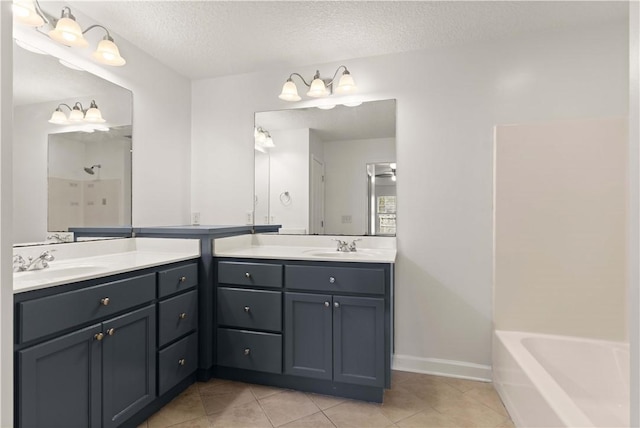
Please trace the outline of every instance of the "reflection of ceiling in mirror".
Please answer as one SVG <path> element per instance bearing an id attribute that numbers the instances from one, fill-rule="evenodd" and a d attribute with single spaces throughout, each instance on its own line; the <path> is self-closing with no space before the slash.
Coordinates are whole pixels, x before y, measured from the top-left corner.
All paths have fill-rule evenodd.
<path id="1" fill-rule="evenodd" d="M 56 58 L 51 56 L 32 53 L 14 44 L 13 62 L 14 72 L 14 85 L 13 89 L 14 105 L 23 105 L 62 100 L 73 98 L 80 98 L 113 91 L 114 87 L 119 87 L 90 73 L 83 71 L 73 70 L 60 64 Z"/>
<path id="2" fill-rule="evenodd" d="M 258 112 L 255 116 L 256 125 L 273 132 L 278 130 L 307 128 L 314 129 L 322 141 L 354 140 L 376 138 L 394 138 L 396 134 L 396 105 L 395 100 L 366 102 L 356 107 L 350 107 L 339 105 L 330 110 L 322 110 L 315 107 L 265 112 Z"/>
<path id="3" fill-rule="evenodd" d="M 108 132 L 98 131 L 90 133 L 81 131 L 69 132 L 62 134 L 66 140 L 76 141 L 89 144 L 94 143 L 105 142 L 111 140 L 118 140 L 122 138 L 131 138 L 132 132 L 132 125 L 124 125 L 126 126 L 110 127 Z"/>

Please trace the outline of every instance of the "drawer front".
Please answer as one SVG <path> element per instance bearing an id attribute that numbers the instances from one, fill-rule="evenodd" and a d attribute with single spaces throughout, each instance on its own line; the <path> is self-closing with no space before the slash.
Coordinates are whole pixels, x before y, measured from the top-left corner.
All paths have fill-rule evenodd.
<path id="1" fill-rule="evenodd" d="M 159 346 L 163 346 L 167 343 L 197 328 L 198 320 L 198 292 L 194 290 L 168 299 L 159 303 Z"/>
<path id="2" fill-rule="evenodd" d="M 384 294 L 385 288 L 385 278 L 383 269 L 318 266 L 285 265 L 286 281 L 286 287 L 291 289 L 310 290 L 325 292 L 344 292 L 364 294 Z"/>
<path id="3" fill-rule="evenodd" d="M 172 345 L 158 352 L 158 395 L 162 395 L 174 386 L 191 374 L 197 369 L 198 365 L 197 356 L 198 346 L 197 334 L 193 333 Z"/>
<path id="4" fill-rule="evenodd" d="M 158 272 L 158 295 L 160 298 L 195 287 L 198 283 L 198 270 L 197 263 L 191 264 L 161 271 Z"/>
<path id="5" fill-rule="evenodd" d="M 217 353 L 218 365 L 265 372 L 276 373 L 282 373 L 282 338 L 280 334 L 275 334 L 218 328 L 218 338 Z"/>
<path id="6" fill-rule="evenodd" d="M 275 331 L 281 331 L 282 327 L 282 293 L 279 291 L 270 291 L 230 288 L 220 287 L 217 291 L 217 302 L 218 324 L 226 326 L 253 329 Z"/>
<path id="7" fill-rule="evenodd" d="M 102 318 L 155 299 L 155 273 L 148 274 L 63 293 L 19 303 L 19 342 L 26 342 L 91 321 Z"/>
<path id="8" fill-rule="evenodd" d="M 223 284 L 242 285 L 247 286 L 282 287 L 282 265 L 265 264 L 261 263 L 233 262 L 225 262 L 218 262 L 218 283 Z"/>

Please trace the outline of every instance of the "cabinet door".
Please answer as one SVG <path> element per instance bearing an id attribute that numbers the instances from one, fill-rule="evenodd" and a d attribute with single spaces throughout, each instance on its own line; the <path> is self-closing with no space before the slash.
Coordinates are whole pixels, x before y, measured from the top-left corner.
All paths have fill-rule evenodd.
<path id="1" fill-rule="evenodd" d="M 102 331 L 98 324 L 23 350 L 18 352 L 17 382 L 19 398 L 18 418 L 20 427 L 52 427 L 68 428 L 99 427 L 101 423 L 101 351 L 100 342 L 94 336 Z"/>
<path id="2" fill-rule="evenodd" d="M 384 386 L 384 298 L 374 298 L 334 296 L 334 317 L 333 321 L 334 355 L 334 381 L 371 386 Z"/>
<path id="3" fill-rule="evenodd" d="M 327 295 L 292 293 L 286 292 L 285 297 L 285 374 L 324 379 L 332 379 L 332 321 L 331 296 Z"/>
<path id="4" fill-rule="evenodd" d="M 155 305 L 131 312 L 103 323 L 103 329 L 105 336 L 102 342 L 103 350 L 103 428 L 115 427 L 154 400 L 156 387 L 155 369 L 156 365 L 156 324 Z"/>

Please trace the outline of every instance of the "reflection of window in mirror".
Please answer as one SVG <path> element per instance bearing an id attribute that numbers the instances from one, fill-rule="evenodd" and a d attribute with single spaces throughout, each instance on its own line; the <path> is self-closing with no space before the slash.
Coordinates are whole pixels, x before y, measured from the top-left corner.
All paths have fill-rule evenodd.
<path id="1" fill-rule="evenodd" d="M 255 220 L 257 224 L 280 224 L 285 233 L 329 234 L 334 235 L 367 235 L 374 234 L 395 235 L 395 213 L 380 213 L 391 217 L 376 218 L 378 228 L 371 228 L 369 183 L 363 171 L 369 164 L 395 166 L 396 152 L 396 100 L 383 100 L 364 103 L 356 107 L 338 106 L 330 110 L 322 110 L 315 107 L 255 113 L 255 126 L 268 130 L 275 145 L 268 149 L 269 167 L 267 171 L 263 152 L 256 151 L 256 194 L 258 198 Z M 278 197 L 286 191 L 291 197 L 291 204 L 283 205 Z M 260 206 L 262 200 L 258 195 L 268 193 L 268 206 Z M 385 206 L 391 206 L 391 198 Z"/>
<path id="2" fill-rule="evenodd" d="M 367 164 L 368 200 L 368 234 L 373 235 L 380 235 L 395 236 L 396 232 L 396 164 L 391 162 L 377 163 Z"/>

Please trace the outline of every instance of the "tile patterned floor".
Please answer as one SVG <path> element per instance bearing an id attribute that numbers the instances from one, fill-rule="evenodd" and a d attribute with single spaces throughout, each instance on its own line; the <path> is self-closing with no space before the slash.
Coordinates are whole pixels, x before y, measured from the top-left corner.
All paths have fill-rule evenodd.
<path id="1" fill-rule="evenodd" d="M 207 428 L 230 427 L 238 428 L 307 427 L 367 427 L 408 427 L 482 427 L 505 428 L 514 426 L 492 385 L 487 383 L 412 373 L 393 371 L 391 389 L 385 391 L 384 403 L 377 404 L 269 387 L 215 379 L 205 383 L 194 384 L 142 424 L 139 428 Z"/>

